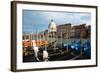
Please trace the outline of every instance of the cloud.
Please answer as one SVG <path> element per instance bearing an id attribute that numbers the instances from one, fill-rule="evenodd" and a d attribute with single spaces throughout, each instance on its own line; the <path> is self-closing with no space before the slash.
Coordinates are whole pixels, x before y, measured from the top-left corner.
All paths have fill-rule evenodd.
<path id="1" fill-rule="evenodd" d="M 27 10 L 23 10 L 23 31 L 28 31 L 28 32 L 38 29 L 39 31 L 43 31 L 43 30 L 47 29 L 51 19 L 55 19 L 54 20 L 57 25 L 68 23 L 71 23 L 73 25 L 78 25 L 83 23 L 87 23 L 85 24 L 89 25 L 91 21 L 91 14 L 90 13 L 86 13 L 72 12 L 57 12 L 51 11 L 53 12 L 49 11 L 41 11 Z"/>

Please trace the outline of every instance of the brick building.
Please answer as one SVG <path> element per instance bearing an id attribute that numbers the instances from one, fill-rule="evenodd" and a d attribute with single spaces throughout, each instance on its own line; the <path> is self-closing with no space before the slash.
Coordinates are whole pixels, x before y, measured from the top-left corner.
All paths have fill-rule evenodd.
<path id="1" fill-rule="evenodd" d="M 71 24 L 69 23 L 65 24 L 64 24 L 57 26 L 57 36 L 60 37 L 62 36 L 64 38 L 70 38 L 71 30 Z"/>
<path id="2" fill-rule="evenodd" d="M 82 25 L 77 25 L 72 27 L 71 30 L 71 38 L 78 38 L 83 37 L 81 38 L 86 38 L 86 24 L 80 24 Z"/>

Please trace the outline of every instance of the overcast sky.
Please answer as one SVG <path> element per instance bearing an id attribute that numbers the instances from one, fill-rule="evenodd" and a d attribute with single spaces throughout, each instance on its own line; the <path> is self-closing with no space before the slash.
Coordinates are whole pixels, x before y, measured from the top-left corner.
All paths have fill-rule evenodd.
<path id="1" fill-rule="evenodd" d="M 57 25 L 66 24 L 67 23 L 71 23 L 73 25 L 78 25 L 84 23 L 87 25 L 90 25 L 91 23 L 90 24 L 91 20 L 91 14 L 90 13 L 86 13 L 72 12 L 62 12 L 48 11 L 41 11 L 27 10 L 23 10 L 23 33 L 29 33 L 36 32 L 36 30 L 40 31 L 38 32 L 43 31 L 47 29 L 49 24 L 52 18 L 54 20 Z"/>

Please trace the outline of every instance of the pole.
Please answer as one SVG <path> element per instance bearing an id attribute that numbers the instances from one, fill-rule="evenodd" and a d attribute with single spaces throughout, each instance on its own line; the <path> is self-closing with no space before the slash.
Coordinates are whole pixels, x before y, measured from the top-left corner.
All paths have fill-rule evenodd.
<path id="1" fill-rule="evenodd" d="M 44 45 L 46 52 L 47 50 L 46 44 L 45 41 L 46 43 L 45 33 L 43 31 L 43 36 L 44 42 L 45 40 Z"/>
<path id="2" fill-rule="evenodd" d="M 38 30 L 36 30 L 36 46 L 38 43 Z"/>
<path id="3" fill-rule="evenodd" d="M 62 30 L 61 32 L 61 49 L 62 47 Z"/>
<path id="4" fill-rule="evenodd" d="M 80 40 L 80 55 L 84 54 L 82 52 L 82 41 L 83 31 L 81 29 Z"/>

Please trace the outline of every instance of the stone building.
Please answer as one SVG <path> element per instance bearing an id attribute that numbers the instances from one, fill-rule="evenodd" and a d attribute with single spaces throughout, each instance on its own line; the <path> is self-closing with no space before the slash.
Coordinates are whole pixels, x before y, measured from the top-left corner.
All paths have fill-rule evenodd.
<path id="1" fill-rule="evenodd" d="M 57 34 L 60 39 L 61 35 L 63 38 L 70 38 L 71 32 L 71 24 L 69 23 L 65 24 L 64 24 L 57 26 Z"/>
<path id="2" fill-rule="evenodd" d="M 80 25 L 76 25 L 72 27 L 71 32 L 71 38 L 78 38 L 83 37 L 81 38 L 86 38 L 86 24 L 82 24 Z"/>
<path id="3" fill-rule="evenodd" d="M 90 38 L 91 38 L 91 25 L 88 25 L 86 28 L 86 34 L 87 36 L 85 37 Z"/>

